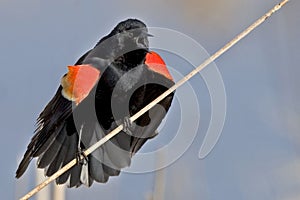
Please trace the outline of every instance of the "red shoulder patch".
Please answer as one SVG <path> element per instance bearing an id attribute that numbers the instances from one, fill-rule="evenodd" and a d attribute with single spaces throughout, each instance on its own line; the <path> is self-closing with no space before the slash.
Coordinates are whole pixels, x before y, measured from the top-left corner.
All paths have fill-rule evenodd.
<path id="1" fill-rule="evenodd" d="M 67 99 L 71 101 L 76 101 L 74 102 L 78 105 L 83 99 L 87 97 L 89 93 L 97 82 L 100 76 L 100 71 L 90 65 L 78 65 L 74 66 L 68 66 L 68 72 L 61 80 L 61 84 L 63 88 L 62 93 L 63 96 Z"/>
<path id="2" fill-rule="evenodd" d="M 162 58 L 156 52 L 152 51 L 148 53 L 147 53 L 145 61 L 145 63 L 151 70 L 156 72 L 160 74 L 173 81 L 173 79 L 171 75 L 168 70 L 166 65 Z"/>

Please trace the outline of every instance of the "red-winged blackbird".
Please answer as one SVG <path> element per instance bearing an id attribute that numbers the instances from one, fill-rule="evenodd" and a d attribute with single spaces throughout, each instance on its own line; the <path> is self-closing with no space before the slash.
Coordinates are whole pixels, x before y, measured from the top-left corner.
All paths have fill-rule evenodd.
<path id="1" fill-rule="evenodd" d="M 106 36 L 99 41 L 94 48 L 86 53 L 72 66 L 68 66 L 68 73 L 63 76 L 59 87 L 55 95 L 38 117 L 36 131 L 18 168 L 16 174 L 17 179 L 25 172 L 32 158 L 38 157 L 37 168 L 45 168 L 45 174 L 49 177 L 74 158 L 80 158 L 79 154 L 104 136 L 125 121 L 125 128 L 116 136 L 82 160 L 78 160 L 79 163 L 55 180 L 59 185 L 68 181 L 68 187 L 84 185 L 90 186 L 94 180 L 98 182 L 106 182 L 110 176 L 117 176 L 122 168 L 130 165 L 131 158 L 147 140 L 157 135 L 157 129 L 169 108 L 174 94 L 171 94 L 133 123 L 129 123 L 129 118 L 173 85 L 173 80 L 164 62 L 158 54 L 149 50 L 148 29 L 144 23 L 136 19 L 128 19 L 120 23 Z"/>

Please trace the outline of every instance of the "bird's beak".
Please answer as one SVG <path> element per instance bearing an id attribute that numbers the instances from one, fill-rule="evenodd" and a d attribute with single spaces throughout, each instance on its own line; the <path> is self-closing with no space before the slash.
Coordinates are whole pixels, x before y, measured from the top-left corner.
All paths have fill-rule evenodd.
<path id="1" fill-rule="evenodd" d="M 152 34 L 148 33 L 148 30 L 143 30 L 142 33 L 142 35 L 149 37 L 154 37 Z"/>
<path id="2" fill-rule="evenodd" d="M 154 35 L 147 33 L 146 35 L 149 37 L 154 37 Z"/>

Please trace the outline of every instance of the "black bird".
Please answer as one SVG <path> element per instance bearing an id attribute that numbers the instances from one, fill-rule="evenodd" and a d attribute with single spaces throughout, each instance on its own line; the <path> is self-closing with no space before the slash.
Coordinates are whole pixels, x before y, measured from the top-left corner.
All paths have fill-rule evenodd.
<path id="1" fill-rule="evenodd" d="M 74 65 L 68 67 L 68 71 L 62 78 L 61 83 L 55 95 L 38 117 L 36 131 L 16 172 L 16 178 L 21 177 L 34 157 L 38 157 L 37 164 L 38 168 L 44 168 L 46 176 L 50 176 L 56 172 L 74 158 L 78 158 L 78 163 L 55 180 L 58 185 L 68 182 L 69 187 L 79 186 L 83 184 L 89 186 L 94 182 L 107 182 L 109 176 L 117 176 L 122 168 L 130 165 L 131 158 L 147 140 L 157 135 L 157 128 L 166 114 L 171 104 L 174 93 L 168 96 L 133 123 L 129 123 L 129 118 L 173 85 L 173 80 L 162 58 L 156 53 L 149 50 L 148 31 L 144 23 L 136 19 L 128 19 L 121 22 L 106 36 L 99 41 L 94 48 L 85 53 Z M 79 161 L 81 153 L 123 122 L 125 123 L 124 130 L 84 159 Z"/>

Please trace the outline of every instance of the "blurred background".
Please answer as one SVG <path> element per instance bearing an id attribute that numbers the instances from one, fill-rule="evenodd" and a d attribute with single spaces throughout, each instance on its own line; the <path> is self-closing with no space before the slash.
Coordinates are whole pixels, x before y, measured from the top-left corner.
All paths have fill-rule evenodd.
<path id="1" fill-rule="evenodd" d="M 140 174 L 123 173 L 118 177 L 111 178 L 107 184 L 93 184 L 92 188 L 82 187 L 75 189 L 66 189 L 63 195 L 66 199 L 78 200 L 83 199 L 201 199 L 205 200 L 232 199 L 256 199 L 289 200 L 300 199 L 300 95 L 299 90 L 300 58 L 299 54 L 300 38 L 300 1 L 292 0 L 287 5 L 216 61 L 224 82 L 227 98 L 227 115 L 221 138 L 211 153 L 204 159 L 199 159 L 198 155 L 210 116 L 209 96 L 204 82 L 200 78 L 191 80 L 191 84 L 196 88 L 201 114 L 200 126 L 196 138 L 184 154 L 174 163 L 160 171 Z M 0 4 L 0 53 L 1 62 L 0 85 L 0 116 L 1 152 L 0 189 L 1 199 L 17 199 L 33 188 L 36 184 L 35 159 L 26 173 L 19 181 L 14 178 L 16 168 L 33 134 L 35 121 L 39 113 L 54 94 L 62 76 L 66 71 L 66 66 L 74 63 L 79 56 L 94 45 L 101 37 L 107 34 L 118 22 L 130 17 L 142 19 L 148 26 L 162 27 L 173 29 L 188 35 L 197 41 L 211 54 L 279 2 L 274 0 L 196 0 L 176 1 L 172 0 L 93 1 L 67 0 L 63 1 L 48 1 L 30 0 L 26 1 L 2 0 Z M 143 151 L 167 144 L 172 138 L 172 128 L 164 128 L 162 134 L 144 146 Z M 176 116 L 178 103 L 174 103 L 166 121 L 167 126 L 172 127 L 172 119 Z M 175 64 L 170 60 L 166 59 L 167 63 Z M 176 66 L 177 70 L 186 66 Z"/>

